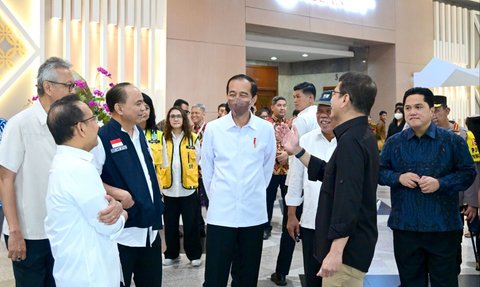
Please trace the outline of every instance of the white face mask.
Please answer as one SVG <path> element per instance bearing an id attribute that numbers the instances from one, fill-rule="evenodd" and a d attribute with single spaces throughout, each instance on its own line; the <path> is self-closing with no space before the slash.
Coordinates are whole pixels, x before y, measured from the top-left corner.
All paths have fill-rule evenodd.
<path id="1" fill-rule="evenodd" d="M 394 116 L 395 119 L 400 120 L 403 118 L 403 114 L 401 113 L 395 113 Z"/>

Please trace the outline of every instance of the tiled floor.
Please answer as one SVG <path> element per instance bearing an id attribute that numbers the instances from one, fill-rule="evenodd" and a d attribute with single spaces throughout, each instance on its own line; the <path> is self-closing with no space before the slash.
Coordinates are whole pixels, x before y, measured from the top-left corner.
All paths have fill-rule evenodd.
<path id="1" fill-rule="evenodd" d="M 398 274 L 393 256 L 392 237 L 392 232 L 386 225 L 389 210 L 390 202 L 388 190 L 383 187 L 379 187 L 378 192 L 378 196 L 382 201 L 379 211 L 378 222 L 379 237 L 373 261 L 364 283 L 364 287 L 395 287 L 399 285 Z M 163 273 L 164 277 L 163 282 L 163 287 L 196 287 L 202 285 L 204 269 L 203 265 L 197 269 L 191 266 L 183 254 L 180 264 L 163 268 Z M 279 244 L 281 215 L 279 208 L 275 207 L 274 213 L 272 237 L 264 242 L 258 287 L 272 287 L 276 285 L 269 280 L 269 276 L 275 269 L 276 259 Z M 460 287 L 467 287 L 480 286 L 480 272 L 475 270 L 475 261 L 473 253 L 472 244 L 470 239 L 464 238 L 463 245 L 463 255 L 462 274 L 459 279 Z M 5 287 L 12 287 L 14 286 L 12 273 L 10 263 L 6 256 L 6 250 L 3 240 L 0 246 L 0 286 Z M 299 275 L 303 274 L 303 268 L 301 254 L 301 244 L 298 244 L 295 250 L 291 270 L 287 278 L 288 286 L 293 286 L 298 287 L 302 286 Z"/>

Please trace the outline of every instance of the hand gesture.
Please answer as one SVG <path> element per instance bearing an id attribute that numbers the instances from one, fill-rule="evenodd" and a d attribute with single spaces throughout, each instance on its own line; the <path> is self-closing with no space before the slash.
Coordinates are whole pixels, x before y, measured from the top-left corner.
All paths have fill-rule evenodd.
<path id="1" fill-rule="evenodd" d="M 284 148 L 287 152 L 290 155 L 298 153 L 301 149 L 299 145 L 299 140 L 298 131 L 295 125 L 293 125 L 293 130 L 290 130 L 286 124 L 282 123 L 282 124 L 276 126 L 276 137 L 280 139 Z"/>
<path id="2" fill-rule="evenodd" d="M 399 178 L 399 182 L 404 186 L 412 189 L 417 187 L 419 180 L 420 182 L 420 178 L 417 174 L 410 172 L 406 172 L 408 173 L 401 174 Z"/>
<path id="3" fill-rule="evenodd" d="M 279 164 L 284 165 L 288 163 L 288 153 L 286 151 L 282 151 L 280 152 L 276 155 L 276 159 Z"/>
<path id="4" fill-rule="evenodd" d="M 422 176 L 418 182 L 419 187 L 420 187 L 422 192 L 425 193 L 432 193 L 438 190 L 440 186 L 439 181 L 436 179 L 432 177 L 428 176 Z"/>
<path id="5" fill-rule="evenodd" d="M 106 224 L 110 225 L 116 223 L 117 221 L 124 211 L 121 203 L 119 202 L 109 195 L 105 195 L 106 200 L 109 202 L 109 205 L 104 209 L 100 211 L 98 216 L 99 220 L 100 221 Z"/>

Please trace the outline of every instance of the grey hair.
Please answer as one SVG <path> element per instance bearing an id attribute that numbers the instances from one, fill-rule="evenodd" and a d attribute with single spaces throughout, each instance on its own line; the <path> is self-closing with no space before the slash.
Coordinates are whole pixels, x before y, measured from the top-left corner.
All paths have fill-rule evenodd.
<path id="1" fill-rule="evenodd" d="M 49 80 L 53 81 L 57 80 L 57 74 L 56 69 L 61 68 L 70 69 L 73 65 L 67 61 L 57 57 L 49 57 L 39 68 L 37 78 L 37 92 L 39 96 L 44 95 L 45 91 L 43 87 L 44 82 Z"/>
<path id="2" fill-rule="evenodd" d="M 199 108 L 204 114 L 206 111 L 206 106 L 204 104 L 200 103 L 194 105 L 193 104 L 192 109 L 195 108 Z"/>

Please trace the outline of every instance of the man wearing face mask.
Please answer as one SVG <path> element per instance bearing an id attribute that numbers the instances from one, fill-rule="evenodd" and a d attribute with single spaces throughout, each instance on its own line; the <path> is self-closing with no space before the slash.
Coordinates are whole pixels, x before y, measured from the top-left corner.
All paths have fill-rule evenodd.
<path id="1" fill-rule="evenodd" d="M 263 241 L 263 225 L 267 220 L 266 195 L 266 188 L 272 176 L 276 153 L 276 142 L 272 124 L 255 116 L 250 112 L 250 108 L 256 101 L 257 85 L 251 77 L 239 73 L 228 80 L 226 89 L 227 93 L 228 105 L 231 110 L 229 114 L 208 124 L 204 134 L 201 160 L 204 185 L 210 202 L 207 217 L 207 229 L 205 275 L 204 287 L 226 286 L 231 265 L 234 276 L 231 286 L 257 286 Z"/>

